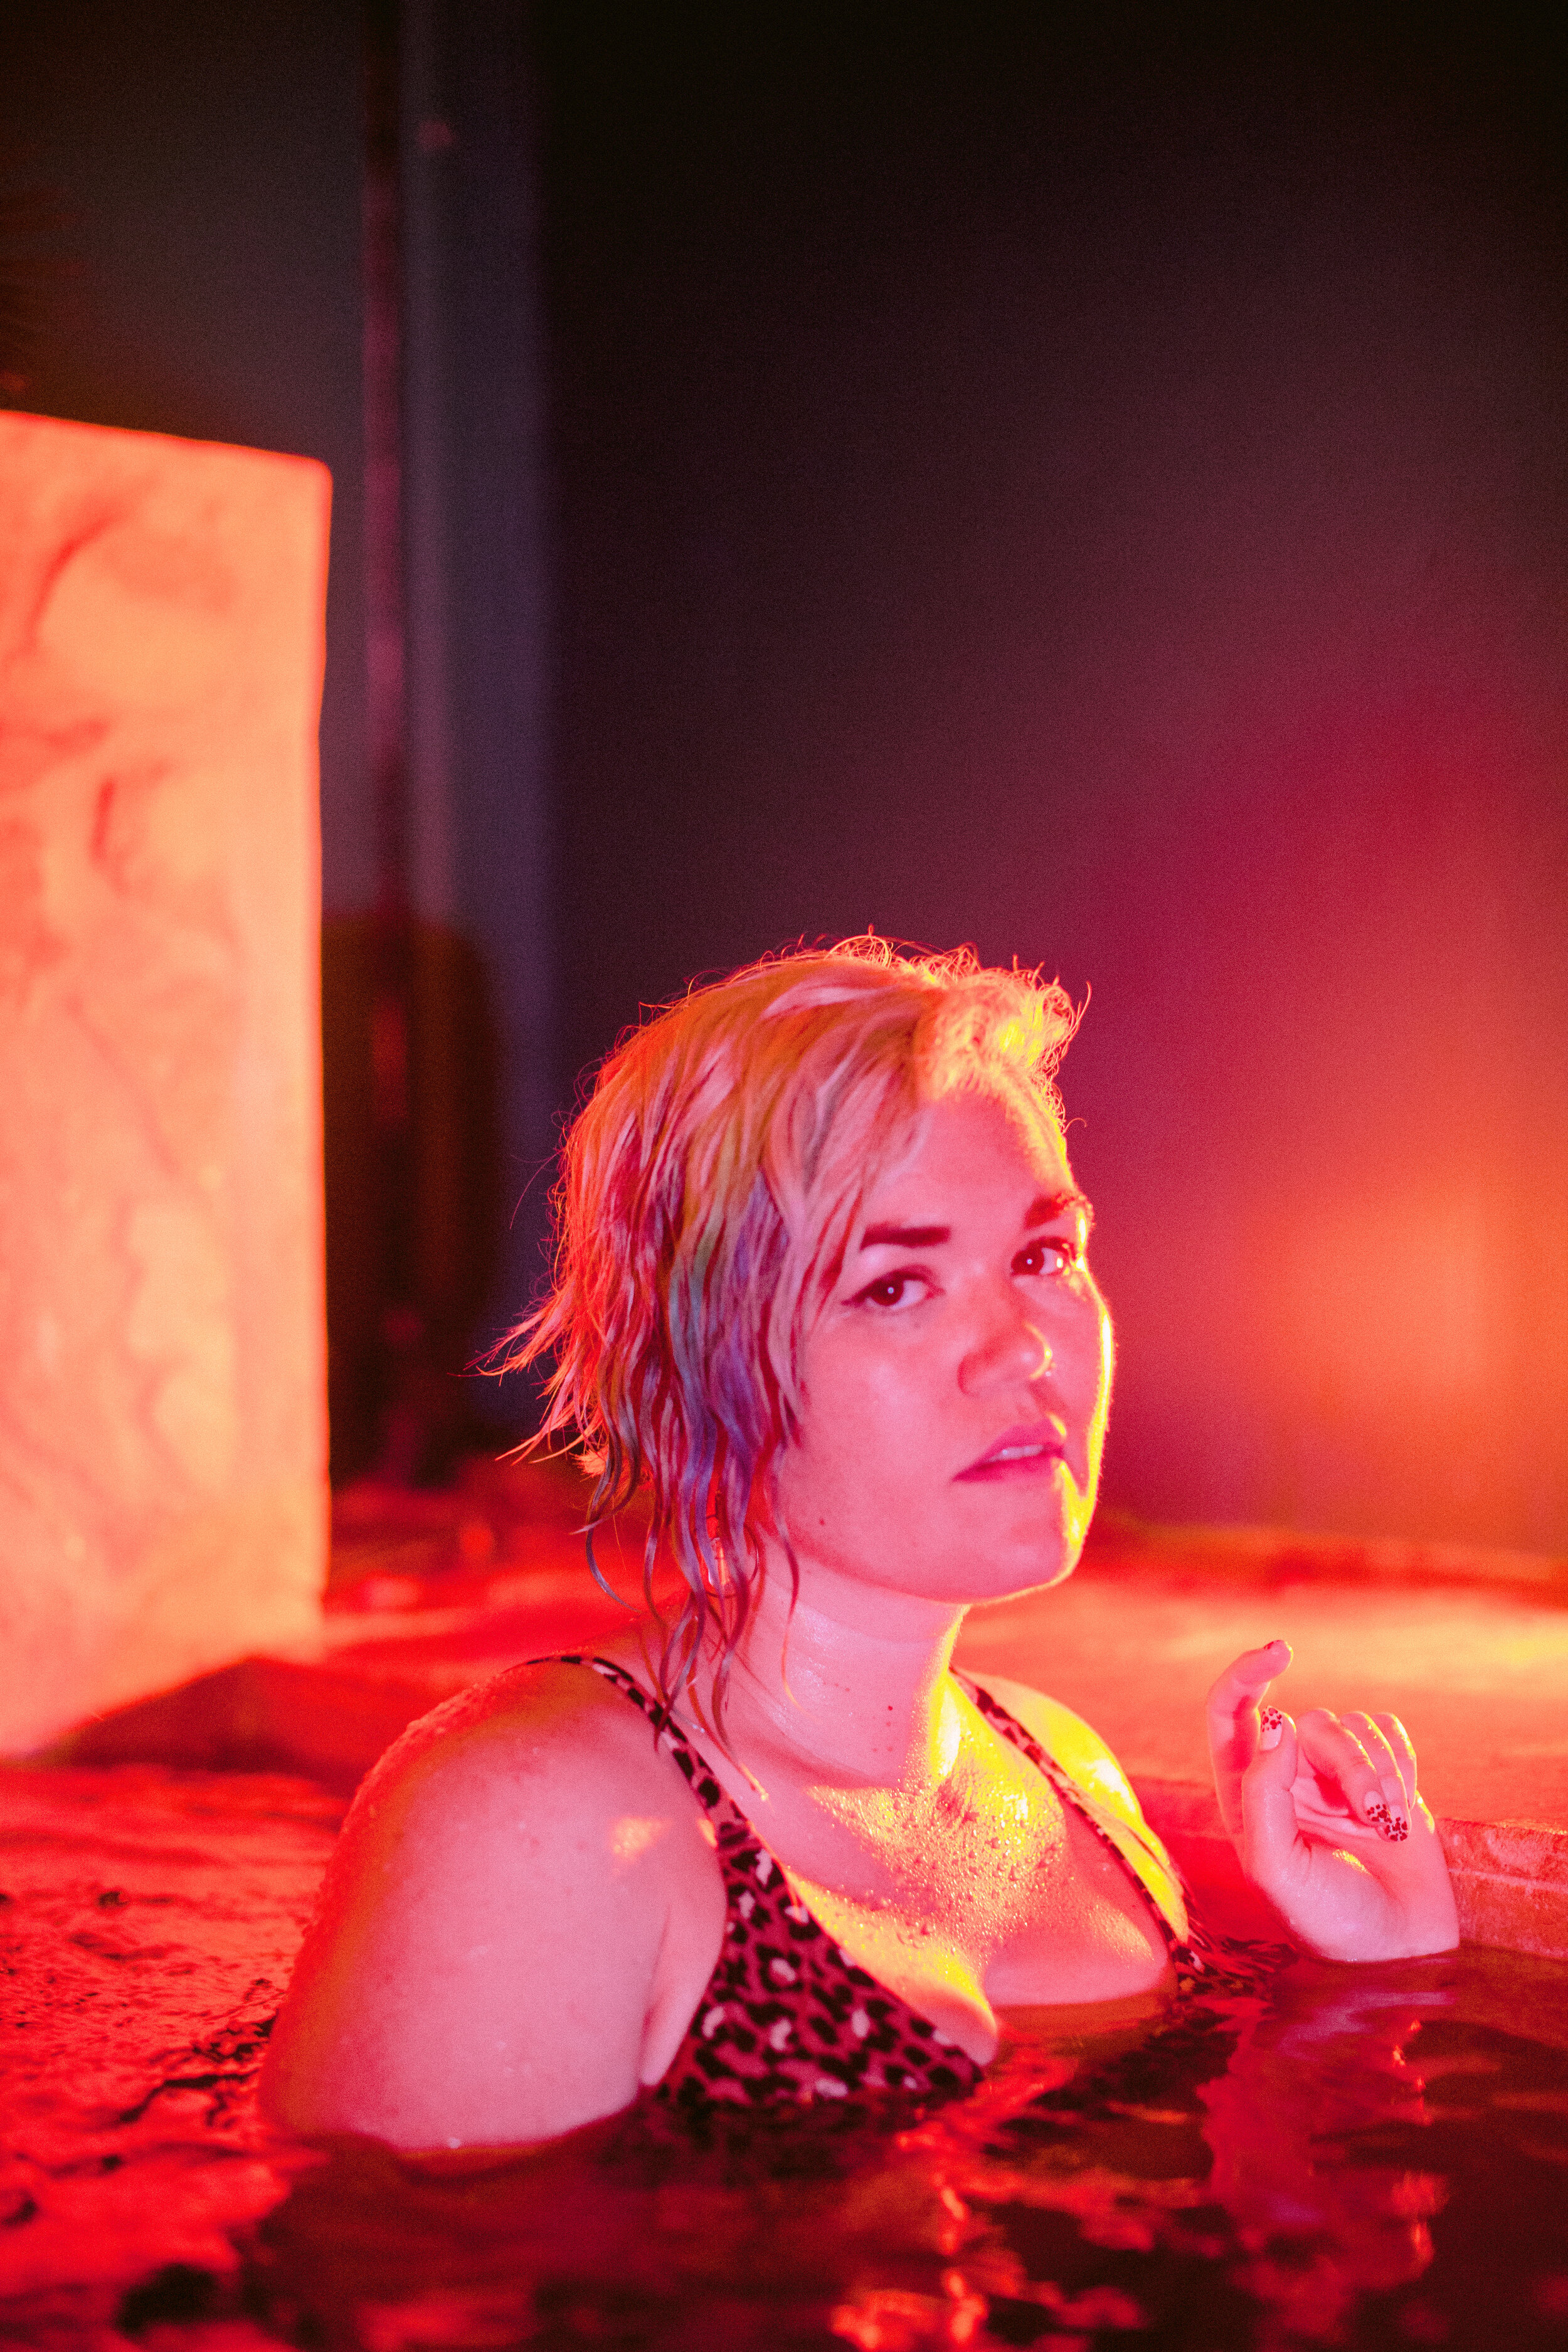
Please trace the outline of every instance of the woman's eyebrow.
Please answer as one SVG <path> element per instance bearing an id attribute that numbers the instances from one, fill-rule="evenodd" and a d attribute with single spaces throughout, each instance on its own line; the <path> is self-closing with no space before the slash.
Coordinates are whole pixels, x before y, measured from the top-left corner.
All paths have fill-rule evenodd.
<path id="1" fill-rule="evenodd" d="M 923 1225 L 903 1226 L 892 1223 L 879 1223 L 867 1228 L 859 1245 L 862 1250 L 881 1245 L 892 1245 L 911 1248 L 925 1248 L 946 1243 L 951 1237 L 951 1227 L 946 1225 Z"/>
<path id="2" fill-rule="evenodd" d="M 952 1228 L 947 1225 L 902 1225 L 887 1222 L 868 1226 L 858 1245 L 861 1250 L 888 1245 L 916 1249 L 938 1246 L 952 1240 Z M 1026 1231 L 1070 1214 L 1079 1214 L 1091 1224 L 1093 1213 L 1088 1198 L 1074 1189 L 1053 1194 L 1037 1196 L 1026 1213 L 1022 1223 Z"/>
<path id="3" fill-rule="evenodd" d="M 1051 1222 L 1065 1215 L 1077 1213 L 1092 1224 L 1093 1212 L 1088 1198 L 1074 1189 L 1049 1195 L 1037 1196 L 1026 1213 L 1023 1223 L 1026 1230 Z"/>

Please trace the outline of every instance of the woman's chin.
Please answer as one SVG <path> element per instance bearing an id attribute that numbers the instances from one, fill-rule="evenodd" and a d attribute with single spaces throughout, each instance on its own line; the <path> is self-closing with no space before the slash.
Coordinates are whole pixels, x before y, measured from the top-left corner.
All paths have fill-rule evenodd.
<path id="1" fill-rule="evenodd" d="M 1062 1478 L 1043 1508 L 1033 1508 L 995 1530 L 992 1542 L 978 1544 L 973 1563 L 988 1585 L 999 1590 L 1021 1591 L 1049 1587 L 1070 1577 L 1081 1556 L 1093 1510 L 1093 1496 L 1086 1496 L 1071 1479 Z"/>
<path id="2" fill-rule="evenodd" d="M 1001 1549 L 984 1558 L 968 1559 L 962 1572 L 965 1601 L 971 1606 L 1018 1598 L 1059 1585 L 1072 1575 L 1081 1555 L 1082 1540 L 1061 1533 L 1050 1541 Z"/>

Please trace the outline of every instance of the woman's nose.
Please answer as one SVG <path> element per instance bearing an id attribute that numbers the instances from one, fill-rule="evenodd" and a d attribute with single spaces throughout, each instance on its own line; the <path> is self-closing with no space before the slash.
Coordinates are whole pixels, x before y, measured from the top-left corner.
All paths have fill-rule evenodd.
<path id="1" fill-rule="evenodd" d="M 999 1315 L 990 1328 L 978 1336 L 959 1364 L 959 1386 L 965 1394 L 980 1394 L 995 1386 L 1041 1379 L 1053 1368 L 1053 1349 L 1037 1322 L 1015 1307 L 1010 1314 Z"/>

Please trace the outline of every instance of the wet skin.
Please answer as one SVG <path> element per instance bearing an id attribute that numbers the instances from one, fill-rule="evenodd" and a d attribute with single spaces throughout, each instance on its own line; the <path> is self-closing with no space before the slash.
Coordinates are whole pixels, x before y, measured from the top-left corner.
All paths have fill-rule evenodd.
<path id="1" fill-rule="evenodd" d="M 805 1343 L 801 1426 L 760 1504 L 766 1564 L 759 1604 L 731 1681 L 724 1752 L 713 1739 L 705 1676 L 688 1694 L 686 1726 L 809 1906 L 847 1950 L 982 2061 L 997 2046 L 997 2007 L 1122 2000 L 1156 1992 L 1167 1975 L 1164 1945 L 1138 1891 L 1079 1817 L 972 1706 L 948 1672 L 952 1645 L 968 1604 L 1059 1581 L 1074 1567 L 1094 1500 L 1110 1382 L 1110 1324 L 1085 1257 L 1088 1221 L 1054 1123 L 964 1093 L 929 1108 L 899 1160 L 868 1191 L 840 1277 Z M 725 1924 L 722 1883 L 689 1790 L 627 1703 L 579 1668 L 518 1668 L 416 1727 L 378 1769 L 355 1808 L 276 2036 L 268 2089 L 274 2113 L 297 2129 L 358 2128 L 412 2146 L 544 2137 L 625 2105 L 669 2066 L 716 1961 Z M 1261 1748 L 1257 1704 L 1281 1658 L 1252 1653 L 1224 1676 L 1210 1706 L 1243 1860 L 1309 1942 L 1336 1957 L 1384 1957 L 1402 1937 L 1442 1934 L 1413 1760 L 1384 1740 L 1412 1835 L 1398 1846 L 1379 1836 L 1359 1793 L 1366 1744 L 1327 1718 Z M 1113 1760 L 1086 1726 L 1037 1693 L 992 1685 L 1046 1745 L 1120 1780 Z M 1357 1851 L 1339 1852 L 1313 1826 L 1302 1773 L 1326 1822 L 1342 1789 Z M 635 1641 L 623 1661 L 648 1679 Z M 793 1609 L 787 1544 L 800 1573 Z"/>

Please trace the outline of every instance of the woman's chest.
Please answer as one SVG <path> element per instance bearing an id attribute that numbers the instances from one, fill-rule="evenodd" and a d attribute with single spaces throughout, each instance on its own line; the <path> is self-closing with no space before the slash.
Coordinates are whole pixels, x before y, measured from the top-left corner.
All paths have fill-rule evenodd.
<path id="1" fill-rule="evenodd" d="M 786 1876 L 797 1898 L 849 1958 L 984 2062 L 996 2046 L 994 2008 L 1103 2001 L 1152 1990 L 1166 1971 L 1166 1944 L 1147 1900 L 1125 1865 L 1071 1802 L 1032 1772 L 1009 1789 L 993 1790 L 984 1810 L 921 1819 L 889 1803 L 836 1819 L 795 1843 Z"/>

